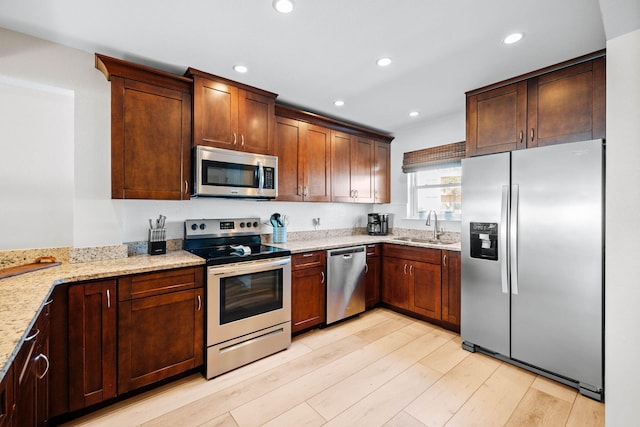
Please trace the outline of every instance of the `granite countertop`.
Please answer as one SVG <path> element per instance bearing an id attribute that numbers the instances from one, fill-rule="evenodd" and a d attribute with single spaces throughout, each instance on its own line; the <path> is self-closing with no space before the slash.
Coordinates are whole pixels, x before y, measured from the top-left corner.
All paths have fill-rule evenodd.
<path id="1" fill-rule="evenodd" d="M 335 248 L 380 243 L 390 243 L 408 246 L 457 251 L 461 250 L 460 242 L 445 244 L 413 242 L 401 240 L 397 239 L 407 236 L 396 236 L 392 235 L 386 236 L 353 235 L 347 236 L 332 236 L 321 238 L 298 240 L 293 240 L 282 244 L 268 243 L 269 245 L 291 250 L 292 254 L 318 250 L 326 250 Z"/>
<path id="2" fill-rule="evenodd" d="M 18 350 L 20 345 L 33 326 L 37 316 L 50 295 L 55 285 L 65 283 L 71 283 L 175 268 L 204 265 L 206 260 L 184 251 L 168 251 L 165 255 L 150 256 L 146 255 L 137 255 L 124 258 L 73 264 L 63 262 L 61 265 L 11 277 L 0 279 L 0 381 L 3 379 Z"/>

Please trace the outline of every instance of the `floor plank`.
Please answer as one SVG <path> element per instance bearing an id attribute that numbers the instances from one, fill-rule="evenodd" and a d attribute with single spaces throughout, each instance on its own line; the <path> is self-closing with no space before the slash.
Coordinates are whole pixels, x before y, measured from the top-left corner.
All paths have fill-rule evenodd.
<path id="1" fill-rule="evenodd" d="M 514 412 L 506 425 L 509 427 L 517 427 L 526 426 L 530 427 L 541 426 L 565 426 L 572 406 L 569 402 L 546 393 L 531 387 Z"/>

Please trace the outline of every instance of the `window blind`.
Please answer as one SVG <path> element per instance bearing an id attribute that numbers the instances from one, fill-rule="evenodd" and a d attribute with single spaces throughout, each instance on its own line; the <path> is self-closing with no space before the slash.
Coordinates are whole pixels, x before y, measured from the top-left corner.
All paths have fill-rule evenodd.
<path id="1" fill-rule="evenodd" d="M 431 168 L 444 167 L 448 166 L 459 165 L 461 160 L 466 156 L 466 141 L 453 143 L 429 148 L 410 152 L 404 152 L 403 159 L 402 172 L 408 173 Z"/>

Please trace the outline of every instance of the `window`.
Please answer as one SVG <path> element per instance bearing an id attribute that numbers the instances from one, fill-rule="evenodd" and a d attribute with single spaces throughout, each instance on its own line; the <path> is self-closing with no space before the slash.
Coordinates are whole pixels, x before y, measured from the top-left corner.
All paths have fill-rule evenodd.
<path id="1" fill-rule="evenodd" d="M 455 165 L 446 165 L 419 170 L 408 173 L 408 202 L 407 217 L 412 218 L 425 218 L 432 209 L 436 211 L 439 220 L 450 220 L 459 221 L 461 213 L 461 164 Z"/>

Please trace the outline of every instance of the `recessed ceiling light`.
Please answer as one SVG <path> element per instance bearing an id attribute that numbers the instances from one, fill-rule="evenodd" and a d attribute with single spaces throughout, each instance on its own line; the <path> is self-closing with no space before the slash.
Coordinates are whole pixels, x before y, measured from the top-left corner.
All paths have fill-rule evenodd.
<path id="1" fill-rule="evenodd" d="M 294 7 L 294 3 L 293 0 L 274 0 L 273 2 L 273 6 L 275 10 L 281 13 L 286 14 L 292 12 Z"/>
<path id="2" fill-rule="evenodd" d="M 340 107 L 344 106 L 345 102 L 342 100 L 336 100 L 335 102 L 334 100 L 334 105 L 338 107 Z"/>
<path id="3" fill-rule="evenodd" d="M 513 33 L 509 35 L 502 41 L 506 44 L 513 44 L 521 40 L 524 36 L 524 34 L 522 33 Z"/>
<path id="4" fill-rule="evenodd" d="M 382 57 L 377 60 L 377 65 L 381 67 L 385 67 L 391 64 L 392 63 L 392 59 L 388 57 Z"/>
<path id="5" fill-rule="evenodd" d="M 410 117 L 416 117 L 420 115 L 421 114 L 417 111 L 411 111 L 409 114 Z"/>
<path id="6" fill-rule="evenodd" d="M 248 68 L 246 66 L 242 65 L 236 65 L 232 68 L 237 72 L 240 73 L 244 73 L 248 72 Z"/>

